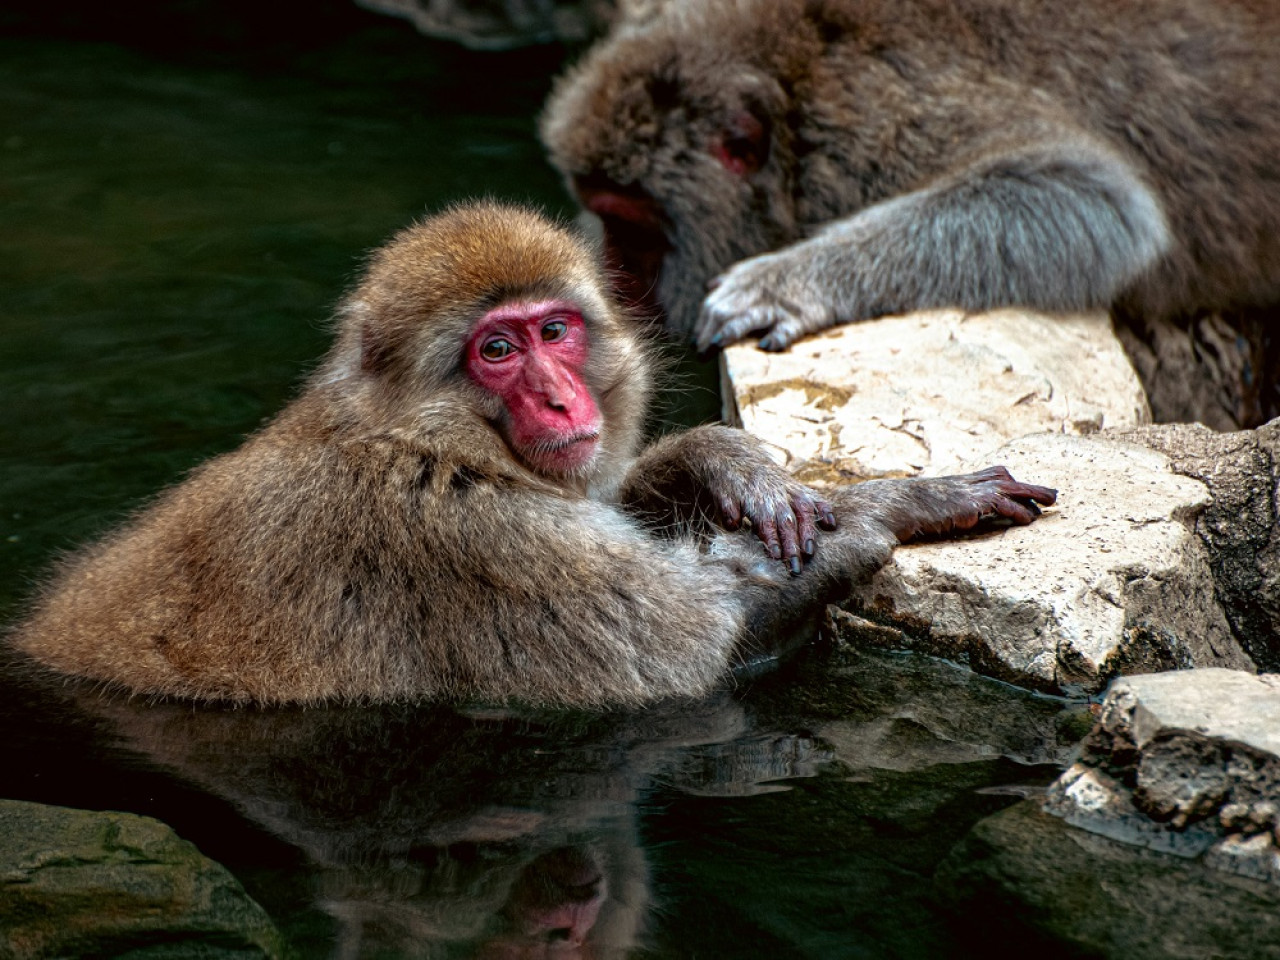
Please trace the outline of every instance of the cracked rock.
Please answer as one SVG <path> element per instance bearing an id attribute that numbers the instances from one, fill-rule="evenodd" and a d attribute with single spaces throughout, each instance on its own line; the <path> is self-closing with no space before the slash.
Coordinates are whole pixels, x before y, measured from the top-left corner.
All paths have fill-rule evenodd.
<path id="1" fill-rule="evenodd" d="M 1165 424 L 1120 431 L 1116 437 L 1153 448 L 1169 456 L 1174 471 L 1205 483 L 1212 501 L 1196 520 L 1195 528 L 1207 549 L 1220 603 L 1237 637 L 1250 657 L 1264 670 L 1280 671 L 1280 527 L 1277 523 L 1276 491 L 1280 478 L 1280 419 L 1253 430 L 1219 433 L 1197 424 Z"/>
<path id="2" fill-rule="evenodd" d="M 805 339 L 783 353 L 765 353 L 748 343 L 724 351 L 726 418 L 776 445 L 790 468 L 805 482 L 831 485 L 876 477 L 935 472 L 947 465 L 969 461 L 1011 439 L 1037 432 L 1089 434 L 1106 427 L 1136 426 L 1151 421 L 1145 395 L 1105 314 L 1050 316 L 1008 309 L 972 315 L 956 310 L 936 310 L 842 326 Z"/>
<path id="3" fill-rule="evenodd" d="M 1255 675 L 1221 668 L 1125 677 L 1111 685 L 1094 729 L 1083 743 L 1080 757 L 1049 790 L 1044 808 L 1075 826 L 1124 842 L 1185 857 L 1202 857 L 1206 866 L 1280 886 L 1280 846 L 1276 845 L 1280 804 L 1280 674 Z"/>
<path id="4" fill-rule="evenodd" d="M 1203 483 L 1173 472 L 1167 457 L 1153 450 L 1111 440 L 1046 434 L 1019 439 L 962 468 L 1004 463 L 1021 479 L 1058 488 L 1059 502 L 1030 527 L 1011 527 L 961 540 L 900 546 L 890 563 L 868 583 L 857 587 L 846 607 L 852 617 L 837 618 L 837 634 L 860 643 L 917 649 L 966 662 L 983 673 L 1050 693 L 1096 692 L 1115 675 L 1198 666 L 1253 668 L 1218 606 L 1205 545 L 1195 531 L 1196 520 L 1211 500 Z"/>

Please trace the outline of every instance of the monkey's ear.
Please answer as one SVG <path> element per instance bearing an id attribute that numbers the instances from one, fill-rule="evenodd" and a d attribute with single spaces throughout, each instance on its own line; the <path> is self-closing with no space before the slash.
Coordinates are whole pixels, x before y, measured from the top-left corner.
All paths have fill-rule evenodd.
<path id="1" fill-rule="evenodd" d="M 731 116 L 712 145 L 713 154 L 726 169 L 738 176 L 748 176 L 760 170 L 768 160 L 771 136 L 767 116 L 744 108 Z"/>

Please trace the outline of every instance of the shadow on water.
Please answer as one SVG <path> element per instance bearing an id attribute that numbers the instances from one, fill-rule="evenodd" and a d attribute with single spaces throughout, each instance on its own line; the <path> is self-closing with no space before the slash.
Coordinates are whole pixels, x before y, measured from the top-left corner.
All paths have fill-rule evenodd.
<path id="1" fill-rule="evenodd" d="M 968 957 L 930 898 L 931 872 L 974 821 L 1013 802 L 1007 785 L 1045 784 L 1078 734 L 1078 712 L 928 660 L 846 654 L 834 662 L 807 662 L 709 703 L 617 716 L 471 714 L 417 707 L 226 711 L 105 699 L 27 677 L 10 660 L 0 661 L 0 797 L 155 815 L 231 869 L 266 907 L 301 955 L 748 957 Z M 568 215 L 567 200 L 535 141 L 533 118 L 563 51 L 542 49 L 494 57 L 437 45 L 346 4 L 195 4 L 93 5 L 0 14 L 0 376 L 0 614 L 8 620 L 52 556 L 89 538 L 209 455 L 231 448 L 283 403 L 327 342 L 324 317 L 368 250 L 424 210 L 476 193 L 526 200 Z M 715 416 L 711 369 L 677 357 L 689 386 L 658 416 L 688 422 Z"/>

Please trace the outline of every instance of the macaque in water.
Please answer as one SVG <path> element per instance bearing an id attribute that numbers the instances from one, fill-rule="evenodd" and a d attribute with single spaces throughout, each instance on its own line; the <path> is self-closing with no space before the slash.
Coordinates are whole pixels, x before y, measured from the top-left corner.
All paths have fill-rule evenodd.
<path id="1" fill-rule="evenodd" d="M 664 312 L 667 327 L 707 350 L 759 333 L 762 348 L 780 351 L 808 332 L 885 314 L 946 306 L 980 311 L 1009 305 L 1060 312 L 1111 308 L 1160 419 L 1198 419 L 1220 427 L 1250 426 L 1280 414 L 1280 4 L 1255 0 L 1014 0 L 691 0 L 667 4 L 646 22 L 622 24 L 558 82 L 542 119 L 542 139 L 582 205 L 603 221 L 610 264 L 623 272 L 626 298 Z"/>
<path id="2" fill-rule="evenodd" d="M 896 542 L 967 529 L 992 516 L 1028 524 L 1055 492 L 1015 481 L 1001 467 L 950 479 L 875 481 L 822 496 L 797 483 L 742 432 L 711 424 L 640 447 L 651 370 L 643 339 L 609 294 L 594 252 L 573 235 L 524 209 L 482 203 L 457 207 L 407 229 L 374 255 L 363 279 L 340 307 L 337 342 L 298 398 L 239 449 L 205 464 L 120 530 L 66 562 L 15 637 L 19 649 L 58 670 L 143 694 L 259 703 L 405 699 L 616 707 L 705 693 L 739 660 L 767 654 L 885 562 Z"/>

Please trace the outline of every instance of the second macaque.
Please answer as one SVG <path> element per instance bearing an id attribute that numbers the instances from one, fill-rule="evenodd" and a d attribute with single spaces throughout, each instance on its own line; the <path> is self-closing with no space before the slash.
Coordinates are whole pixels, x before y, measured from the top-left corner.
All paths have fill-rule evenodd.
<path id="1" fill-rule="evenodd" d="M 821 497 L 776 467 L 751 437 L 729 428 L 706 425 L 644 447 L 640 441 L 651 374 L 644 341 L 608 293 L 595 253 L 571 233 L 524 209 L 483 203 L 453 209 L 411 227 L 374 255 L 365 276 L 340 307 L 337 342 L 299 397 L 239 449 L 206 463 L 117 532 L 65 562 L 16 634 L 17 646 L 53 669 L 140 694 L 259 703 L 341 700 L 450 700 L 607 707 L 704 694 L 740 660 L 767 654 L 885 562 L 894 543 L 967 529 L 990 517 L 1030 523 L 1054 491 L 1014 481 L 1001 467 L 955 478 L 871 482 Z"/>
<path id="2" fill-rule="evenodd" d="M 778 350 L 819 329 L 887 314 L 942 307 L 982 310 L 1015 305 L 1046 311 L 1111 310 L 1160 420 L 1200 420 L 1221 429 L 1255 425 L 1280 413 L 1280 4 L 1242 0 L 1019 0 L 683 0 L 664 4 L 649 21 L 625 24 L 591 50 L 558 84 L 542 120 L 543 141 L 583 207 L 599 215 L 627 297 L 663 312 L 668 329 L 708 350 L 758 333 L 763 348 Z"/>

